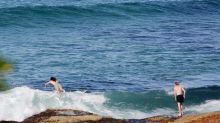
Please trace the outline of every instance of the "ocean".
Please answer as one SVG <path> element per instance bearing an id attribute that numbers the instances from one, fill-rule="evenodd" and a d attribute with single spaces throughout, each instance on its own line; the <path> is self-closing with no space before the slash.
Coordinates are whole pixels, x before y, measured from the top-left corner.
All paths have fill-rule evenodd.
<path id="1" fill-rule="evenodd" d="M 7 81 L 10 86 L 10 90 L 0 92 L 0 120 L 12 120 L 21 121 L 30 116 L 50 108 L 67 108 L 83 110 L 106 116 L 110 116 L 116 118 L 143 118 L 158 115 L 177 115 L 177 107 L 172 93 L 174 81 L 178 79 L 186 89 L 185 113 L 200 113 L 212 111 L 220 111 L 220 8 L 220 0 L 0 0 L 0 51 L 1 55 L 12 61 L 14 67 L 12 72 L 6 76 Z M 51 86 L 45 88 L 44 83 L 52 76 L 57 77 L 66 91 L 63 95 L 61 100 L 58 100 Z"/>

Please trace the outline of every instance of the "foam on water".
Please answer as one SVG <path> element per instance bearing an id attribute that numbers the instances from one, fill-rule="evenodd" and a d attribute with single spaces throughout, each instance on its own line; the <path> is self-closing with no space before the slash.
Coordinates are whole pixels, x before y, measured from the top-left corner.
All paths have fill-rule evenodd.
<path id="1" fill-rule="evenodd" d="M 132 110 L 122 111 L 115 109 L 110 109 L 104 106 L 104 104 L 107 100 L 102 93 L 95 93 L 73 92 L 67 92 L 61 97 L 63 98 L 59 100 L 59 99 L 56 94 L 52 92 L 48 92 L 39 90 L 35 90 L 27 87 L 18 87 L 11 90 L 5 92 L 1 92 L 0 94 L 0 98 L 2 99 L 0 103 L 0 121 L 3 120 L 8 120 L 21 121 L 28 117 L 43 111 L 49 108 L 66 108 L 82 110 L 91 112 L 96 113 L 101 115 L 112 116 L 118 118 L 134 117 L 139 118 L 146 116 L 146 114 L 142 112 Z"/>
<path id="2" fill-rule="evenodd" d="M 220 100 L 207 100 L 207 101 L 199 105 L 194 105 L 187 107 L 186 106 L 186 111 L 190 112 L 199 113 L 203 113 L 216 111 L 220 111 Z"/>
<path id="3" fill-rule="evenodd" d="M 140 111 L 136 109 L 123 108 L 115 106 L 111 107 L 105 104 L 109 100 L 104 93 L 86 93 L 78 91 L 74 92 L 67 92 L 63 94 L 62 99 L 59 99 L 55 93 L 53 92 L 44 91 L 32 89 L 28 87 L 24 86 L 22 87 L 17 87 L 13 89 L 0 93 L 1 102 L 0 103 L 0 121 L 3 120 L 9 121 L 10 120 L 17 121 L 21 121 L 28 117 L 46 110 L 46 109 L 53 108 L 76 109 L 90 112 L 105 116 L 110 116 L 116 118 L 120 118 L 133 119 L 131 118 L 139 119 L 152 116 L 159 115 L 174 115 L 177 113 L 176 109 L 165 107 L 159 107 L 150 111 Z M 191 105 L 186 106 L 185 111 L 192 113 L 200 113 L 214 111 L 220 111 L 220 106 L 217 106 L 220 104 L 220 100 L 209 100 L 199 104 Z"/>

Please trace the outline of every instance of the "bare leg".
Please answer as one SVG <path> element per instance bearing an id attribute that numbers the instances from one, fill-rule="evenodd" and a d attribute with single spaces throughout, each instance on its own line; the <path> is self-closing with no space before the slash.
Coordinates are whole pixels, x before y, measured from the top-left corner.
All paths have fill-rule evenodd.
<path id="1" fill-rule="evenodd" d="M 181 102 L 181 107 L 180 105 L 181 111 L 181 116 L 183 116 L 183 104 Z"/>
<path id="2" fill-rule="evenodd" d="M 62 92 L 58 91 L 56 92 L 59 99 L 61 99 L 61 93 Z"/>
<path id="3" fill-rule="evenodd" d="M 177 102 L 179 114 L 178 116 L 181 116 L 182 112 L 181 114 L 181 103 Z"/>

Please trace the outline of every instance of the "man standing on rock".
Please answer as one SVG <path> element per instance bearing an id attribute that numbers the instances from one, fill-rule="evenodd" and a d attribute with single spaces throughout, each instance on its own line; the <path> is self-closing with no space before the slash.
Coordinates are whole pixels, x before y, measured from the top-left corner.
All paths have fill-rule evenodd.
<path id="1" fill-rule="evenodd" d="M 179 117 L 183 116 L 183 104 L 185 97 L 185 89 L 180 85 L 179 81 L 175 81 L 174 89 L 174 93 L 175 99 L 177 102 L 179 114 L 178 115 Z"/>

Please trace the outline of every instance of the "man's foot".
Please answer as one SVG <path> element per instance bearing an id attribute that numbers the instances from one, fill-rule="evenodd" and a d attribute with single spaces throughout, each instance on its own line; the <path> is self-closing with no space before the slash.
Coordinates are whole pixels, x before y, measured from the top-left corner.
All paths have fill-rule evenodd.
<path id="1" fill-rule="evenodd" d="M 180 113 L 179 112 L 178 117 L 182 117 L 182 114 Z"/>

